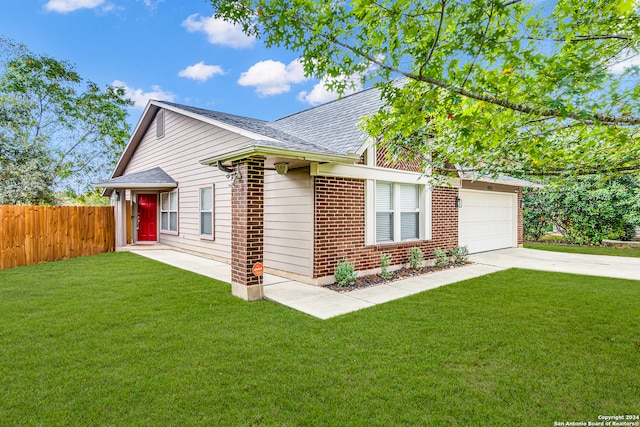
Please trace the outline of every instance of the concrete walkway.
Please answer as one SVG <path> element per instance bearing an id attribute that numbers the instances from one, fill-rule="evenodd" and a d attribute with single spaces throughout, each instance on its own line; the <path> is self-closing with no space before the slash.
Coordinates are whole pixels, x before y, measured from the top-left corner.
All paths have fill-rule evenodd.
<path id="1" fill-rule="evenodd" d="M 326 319 L 358 310 L 456 282 L 480 276 L 504 269 L 499 267 L 478 264 L 439 272 L 423 276 L 411 278 L 347 293 L 338 293 L 325 288 L 311 285 L 268 274 L 264 274 L 264 294 L 266 299 L 276 302 L 321 319 Z M 229 283 L 231 279 L 231 266 L 225 263 L 169 249 L 154 250 L 150 248 L 139 249 L 131 248 L 130 252 L 179 268 Z"/>
<path id="2" fill-rule="evenodd" d="M 469 259 L 476 264 L 463 267 L 411 278 L 346 293 L 338 293 L 325 288 L 311 285 L 268 274 L 264 275 L 264 294 L 266 299 L 276 302 L 321 319 L 326 319 L 418 293 L 445 285 L 481 276 L 509 268 L 519 268 L 640 280 L 640 258 L 632 258 L 559 253 L 530 249 L 514 248 L 472 255 Z M 130 248 L 130 252 L 186 270 L 229 283 L 231 279 L 231 268 L 229 264 L 165 248 L 159 250 Z"/>
<path id="3" fill-rule="evenodd" d="M 573 254 L 521 248 L 512 248 L 471 255 L 470 260 L 476 263 L 499 268 L 520 268 L 556 272 L 608 277 L 635 280 L 640 280 L 640 258 L 595 255 Z"/>

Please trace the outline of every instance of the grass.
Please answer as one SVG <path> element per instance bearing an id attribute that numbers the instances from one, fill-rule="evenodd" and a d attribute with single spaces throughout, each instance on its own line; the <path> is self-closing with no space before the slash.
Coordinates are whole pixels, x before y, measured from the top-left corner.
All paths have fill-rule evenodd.
<path id="1" fill-rule="evenodd" d="M 598 246 L 587 246 L 563 244 L 541 243 L 535 243 L 532 242 L 523 244 L 525 248 L 560 252 L 584 254 L 597 255 L 619 256 L 626 257 L 640 257 L 640 246 L 632 247 L 620 247 Z"/>
<path id="2" fill-rule="evenodd" d="M 640 403 L 640 282 L 519 270 L 510 270 L 455 284 L 329 320 L 322 321 L 268 301 L 247 303 L 231 296 L 228 285 L 127 253 L 115 253 L 0 271 L 0 411 L 3 425 L 189 425 L 368 426 L 411 425 L 553 425 L 554 421 L 597 421 L 597 415 L 637 413 Z"/>

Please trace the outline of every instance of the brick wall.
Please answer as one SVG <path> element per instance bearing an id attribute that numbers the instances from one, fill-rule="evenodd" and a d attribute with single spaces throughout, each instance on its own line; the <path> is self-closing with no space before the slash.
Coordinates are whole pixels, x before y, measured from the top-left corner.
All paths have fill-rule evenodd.
<path id="1" fill-rule="evenodd" d="M 419 245 L 427 259 L 433 258 L 433 248 L 447 249 L 457 245 L 458 227 L 458 211 L 455 207 L 455 199 L 458 193 L 458 189 L 438 187 L 432 191 L 432 239 L 427 241 L 417 241 L 369 246 L 365 246 L 365 181 L 342 178 L 315 177 L 315 230 L 314 279 L 333 275 L 336 264 L 346 258 L 354 264 L 357 271 L 374 269 L 380 267 L 380 255 L 385 252 L 391 256 L 391 266 L 408 262 L 407 249 Z"/>
<path id="2" fill-rule="evenodd" d="M 401 148 L 400 150 L 401 154 L 397 156 L 390 152 L 387 145 L 379 145 L 376 150 L 376 166 L 385 168 L 408 171 L 422 173 L 422 166 L 419 160 L 412 158 L 413 156 L 405 150 Z"/>
<path id="3" fill-rule="evenodd" d="M 232 227 L 231 252 L 232 282 L 244 285 L 258 285 L 258 278 L 253 275 L 252 268 L 255 262 L 261 261 L 263 257 L 263 234 L 264 204 L 263 200 L 264 160 L 252 158 L 236 165 L 237 171 L 241 173 L 242 178 L 237 180 L 232 190 Z"/>

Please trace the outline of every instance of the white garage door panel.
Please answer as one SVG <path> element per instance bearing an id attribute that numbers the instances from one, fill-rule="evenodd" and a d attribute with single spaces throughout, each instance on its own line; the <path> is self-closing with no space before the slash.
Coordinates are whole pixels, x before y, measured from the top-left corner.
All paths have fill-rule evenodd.
<path id="1" fill-rule="evenodd" d="M 462 205 L 459 211 L 459 244 L 468 248 L 470 253 L 474 253 L 510 247 L 517 245 L 515 228 L 516 207 L 517 199 L 515 194 L 499 193 L 465 190 L 460 190 L 459 195 Z"/>

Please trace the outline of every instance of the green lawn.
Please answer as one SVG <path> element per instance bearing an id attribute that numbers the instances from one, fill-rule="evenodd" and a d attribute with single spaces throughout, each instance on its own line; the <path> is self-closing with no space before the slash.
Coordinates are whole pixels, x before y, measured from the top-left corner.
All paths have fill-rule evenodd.
<path id="1" fill-rule="evenodd" d="M 526 243 L 522 245 L 526 248 L 551 251 L 556 252 L 576 253 L 580 254 L 603 255 L 629 257 L 640 257 L 640 247 L 637 246 L 630 248 L 596 246 L 585 246 L 561 244 L 537 243 Z"/>
<path id="2" fill-rule="evenodd" d="M 230 286 L 128 253 L 115 253 L 7 270 L 0 273 L 0 424 L 15 426 L 97 425 L 318 426 L 474 425 L 552 426 L 555 421 L 597 421 L 597 415 L 637 414 L 640 409 L 640 282 L 519 270 L 510 270 L 455 284 L 329 320 L 322 321 L 268 301 L 249 303 L 230 296 Z"/>

